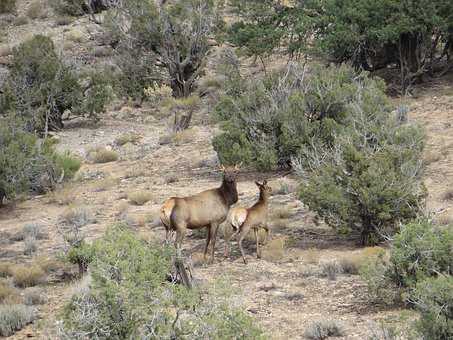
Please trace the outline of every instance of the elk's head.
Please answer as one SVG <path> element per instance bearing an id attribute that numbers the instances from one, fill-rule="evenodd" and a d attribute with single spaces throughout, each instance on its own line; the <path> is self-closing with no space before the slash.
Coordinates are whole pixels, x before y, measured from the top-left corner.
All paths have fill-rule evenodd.
<path id="1" fill-rule="evenodd" d="M 267 198 L 271 195 L 272 191 L 272 188 L 267 184 L 267 180 L 265 180 L 261 183 L 260 183 L 257 181 L 255 181 L 255 183 L 258 187 L 260 191 L 260 197 Z"/>
<path id="2" fill-rule="evenodd" d="M 221 166 L 220 168 L 223 173 L 223 178 L 225 182 L 230 183 L 235 183 L 237 179 L 239 173 L 240 165 L 236 165 L 233 167 L 227 167 Z"/>

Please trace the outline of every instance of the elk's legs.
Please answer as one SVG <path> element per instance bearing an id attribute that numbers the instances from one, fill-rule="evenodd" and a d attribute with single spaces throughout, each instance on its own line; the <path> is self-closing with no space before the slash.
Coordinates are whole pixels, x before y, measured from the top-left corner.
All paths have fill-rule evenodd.
<path id="1" fill-rule="evenodd" d="M 218 228 L 218 224 L 216 223 L 212 223 L 210 228 L 212 235 L 212 242 L 211 259 L 211 263 L 215 262 L 214 261 L 214 257 L 216 240 Z"/>
<path id="2" fill-rule="evenodd" d="M 210 224 L 207 228 L 207 234 L 206 243 L 204 251 L 204 259 L 206 262 L 206 258 L 209 246 L 211 240 L 212 232 L 212 228 Z"/>
<path id="3" fill-rule="evenodd" d="M 249 230 L 245 228 L 241 231 L 238 242 L 238 245 L 245 265 L 246 263 L 247 265 L 247 260 L 246 260 L 244 251 L 242 246 L 242 242 Z"/>
<path id="4" fill-rule="evenodd" d="M 184 238 L 186 229 L 185 228 L 177 228 L 176 235 L 175 243 L 176 253 L 178 257 L 181 256 L 182 256 L 182 242 Z"/>
<path id="5" fill-rule="evenodd" d="M 259 237 L 258 228 L 254 228 L 254 232 L 256 240 L 256 244 L 257 258 L 261 258 L 261 254 L 259 246 Z"/>

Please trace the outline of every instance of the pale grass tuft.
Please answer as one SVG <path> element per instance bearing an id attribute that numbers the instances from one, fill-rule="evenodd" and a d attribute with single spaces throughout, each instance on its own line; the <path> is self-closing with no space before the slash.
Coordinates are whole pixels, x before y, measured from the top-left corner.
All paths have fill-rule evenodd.
<path id="1" fill-rule="evenodd" d="M 65 205 L 74 204 L 76 200 L 76 192 L 74 188 L 72 187 L 65 187 L 61 189 L 53 191 L 48 194 L 48 197 L 47 202 L 49 203 L 61 205 Z"/>
<path id="2" fill-rule="evenodd" d="M 7 282 L 1 281 L 0 282 L 0 304 L 3 304 L 16 303 L 20 301 L 20 296 L 18 290 L 15 288 L 10 286 Z"/>
<path id="3" fill-rule="evenodd" d="M 117 161 L 119 157 L 117 153 L 113 150 L 110 150 L 104 147 L 93 147 L 95 148 L 90 148 L 87 152 L 87 159 L 92 162 L 95 163 L 105 163 Z"/>
<path id="4" fill-rule="evenodd" d="M 136 191 L 128 194 L 128 198 L 131 203 L 135 205 L 139 205 L 139 206 L 143 205 L 149 201 L 151 200 L 152 196 L 150 192 L 144 191 Z"/>
<path id="5" fill-rule="evenodd" d="M 89 209 L 85 207 L 81 206 L 69 206 L 59 217 L 59 222 L 68 225 L 73 225 L 78 227 L 82 227 L 94 221 L 94 219 Z"/>
<path id="6" fill-rule="evenodd" d="M 120 183 L 120 179 L 119 178 L 107 177 L 93 182 L 92 187 L 94 192 L 103 192 L 116 187 Z"/>
<path id="7" fill-rule="evenodd" d="M 43 291 L 43 289 L 35 287 L 29 287 L 31 288 L 27 288 L 24 292 L 24 304 L 27 305 L 41 305 L 46 303 L 47 302 L 47 298 Z"/>
<path id="8" fill-rule="evenodd" d="M 273 220 L 274 219 L 288 219 L 292 214 L 291 209 L 289 206 L 285 205 L 277 208 L 273 210 L 271 214 Z"/>
<path id="9" fill-rule="evenodd" d="M 453 212 L 449 212 L 447 211 L 437 216 L 435 219 L 437 223 L 437 224 L 445 226 L 446 225 L 453 225 Z"/>
<path id="10" fill-rule="evenodd" d="M 35 264 L 29 265 L 18 265 L 13 267 L 12 270 L 13 282 L 16 286 L 21 288 L 30 287 L 37 285 L 44 282 L 46 274 L 41 267 Z"/>
<path id="11" fill-rule="evenodd" d="M 320 320 L 312 322 L 304 331 L 304 337 L 308 339 L 317 340 L 322 340 L 326 339 L 330 337 L 338 337 L 344 335 L 342 328 L 336 321 L 327 319 L 325 320 Z"/>
<path id="12" fill-rule="evenodd" d="M 119 146 L 122 146 L 128 143 L 134 144 L 138 144 L 138 143 L 142 137 L 139 135 L 135 133 L 127 133 L 117 137 L 115 140 L 115 144 Z"/>
<path id="13" fill-rule="evenodd" d="M 44 19 L 46 18 L 48 14 L 46 9 L 46 5 L 43 0 L 33 0 L 35 1 L 31 2 L 28 8 L 26 13 L 27 15 L 30 19 Z"/>
<path id="14" fill-rule="evenodd" d="M 5 277 L 11 276 L 12 274 L 12 270 L 13 264 L 12 264 L 8 262 L 0 262 L 0 278 Z"/>
<path id="15" fill-rule="evenodd" d="M 12 335 L 17 331 L 21 329 L 28 324 L 32 322 L 36 318 L 35 313 L 32 307 L 19 304 L 11 304 L 9 305 L 0 305 L 0 336 L 8 336 Z"/>
<path id="16" fill-rule="evenodd" d="M 303 252 L 302 258 L 304 261 L 305 262 L 309 264 L 318 264 L 320 260 L 321 255 L 319 250 L 315 248 L 310 248 Z"/>
<path id="17" fill-rule="evenodd" d="M 262 254 L 261 254 L 263 259 L 268 261 L 275 262 L 280 260 L 284 258 L 285 254 L 285 248 L 286 240 L 283 236 L 279 238 L 275 238 L 269 241 L 262 249 Z"/>

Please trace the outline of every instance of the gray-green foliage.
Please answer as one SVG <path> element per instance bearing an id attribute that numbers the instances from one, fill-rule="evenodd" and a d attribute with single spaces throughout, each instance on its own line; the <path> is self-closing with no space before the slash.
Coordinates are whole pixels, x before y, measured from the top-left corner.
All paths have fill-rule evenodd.
<path id="1" fill-rule="evenodd" d="M 84 76 L 76 71 L 73 67 L 69 66 L 61 59 L 56 50 L 53 41 L 48 37 L 41 35 L 37 35 L 24 42 L 14 49 L 10 76 L 6 80 L 3 93 L 0 97 L 0 113 L 13 112 L 19 115 L 25 120 L 27 130 L 42 133 L 46 131 L 60 129 L 64 126 L 62 116 L 65 110 L 70 110 L 75 115 L 87 115 L 92 118 L 97 118 L 96 114 L 102 111 L 110 98 L 109 86 L 107 77 L 94 73 Z"/>
<path id="2" fill-rule="evenodd" d="M 416 323 L 417 330 L 422 334 L 424 339 L 440 340 L 453 338 L 453 275 L 439 275 L 438 277 L 426 279 L 417 284 L 411 298 L 417 309 L 420 311 L 421 317 Z"/>
<path id="3" fill-rule="evenodd" d="M 392 280 L 401 287 L 413 287 L 416 283 L 421 281 L 428 277 L 436 276 L 440 273 L 451 275 L 453 274 L 453 230 L 449 227 L 439 228 L 435 227 L 427 220 L 421 220 L 409 224 L 403 227 L 399 234 L 396 235 L 393 243 L 390 260 L 392 269 L 389 274 Z"/>
<path id="4" fill-rule="evenodd" d="M 117 9 L 112 10 L 105 25 L 111 33 L 113 40 L 116 40 L 121 60 L 119 64 L 123 73 L 122 78 L 126 90 L 135 97 L 143 98 L 143 88 L 147 88 L 166 80 L 169 82 L 175 97 L 184 97 L 190 95 L 195 87 L 195 82 L 201 75 L 205 67 L 207 54 L 210 49 L 209 38 L 215 33 L 221 22 L 218 10 L 220 1 L 214 0 L 203 1 L 195 0 L 160 1 L 162 2 L 131 0 L 122 2 Z M 129 63 L 130 56 L 134 57 L 135 63 Z M 128 80 L 134 82 L 127 84 Z"/>
<path id="5" fill-rule="evenodd" d="M 80 16 L 89 13 L 97 13 L 107 9 L 116 5 L 119 2 L 116 0 L 50 0 L 50 4 L 55 11 L 59 14 L 63 15 Z"/>
<path id="6" fill-rule="evenodd" d="M 15 304 L 13 305 L 0 305 L 0 336 L 9 336 L 13 334 L 17 331 L 21 329 L 26 325 L 32 322 L 35 318 L 35 313 L 32 307 L 19 304 Z"/>
<path id="7" fill-rule="evenodd" d="M 0 191 L 10 198 L 14 198 L 18 194 L 25 192 L 36 192 L 41 193 L 53 188 L 56 183 L 60 180 L 64 172 L 64 178 L 71 178 L 80 166 L 80 162 L 77 163 L 73 156 L 68 153 L 61 155 L 56 152 L 48 140 L 40 142 L 35 135 L 27 131 L 26 125 L 21 118 L 13 114 L 10 114 L 4 117 L 0 116 Z"/>
<path id="8" fill-rule="evenodd" d="M 453 335 L 453 325 L 452 321 L 453 311 L 453 269 L 452 265 L 453 253 L 453 230 L 449 227 L 437 227 L 427 220 L 423 219 L 408 224 L 402 227 L 401 232 L 395 236 L 394 242 L 390 251 L 390 257 L 386 260 L 382 255 L 361 268 L 361 276 L 367 283 L 370 296 L 375 302 L 391 304 L 404 301 L 419 311 L 421 316 L 416 322 L 416 328 L 424 339 L 450 339 Z"/>
<path id="9" fill-rule="evenodd" d="M 148 244 L 122 226 L 117 226 L 108 230 L 105 236 L 94 244 L 94 257 L 89 269 L 93 279 L 90 288 L 73 297 L 66 307 L 63 316 L 61 336 L 77 339 L 87 338 L 110 339 L 141 338 L 168 338 L 181 339 L 204 338 L 216 339 L 235 338 L 256 339 L 262 337 L 262 333 L 253 325 L 252 320 L 239 309 L 231 305 L 231 299 L 225 295 L 203 292 L 195 290 L 188 290 L 183 286 L 169 281 L 168 277 L 172 267 L 172 253 L 170 249 L 157 244 Z"/>
<path id="10" fill-rule="evenodd" d="M 215 117 L 221 121 L 223 133 L 214 138 L 213 144 L 221 162 L 227 164 L 242 162 L 267 171 L 280 166 L 294 166 L 302 179 L 301 199 L 332 226 L 342 231 L 360 232 L 363 244 L 372 244 L 393 233 L 398 223 L 416 217 L 424 203 L 425 190 L 421 182 L 422 169 L 421 155 L 424 145 L 424 134 L 419 127 L 411 123 L 402 123 L 393 112 L 384 91 L 384 82 L 369 77 L 366 73 L 357 73 L 347 66 L 325 68 L 320 66 L 303 67 L 293 64 L 281 72 L 267 75 L 263 80 L 234 79 L 234 83 L 243 82 L 238 86 L 228 86 L 236 90 L 223 95 L 216 108 Z"/>

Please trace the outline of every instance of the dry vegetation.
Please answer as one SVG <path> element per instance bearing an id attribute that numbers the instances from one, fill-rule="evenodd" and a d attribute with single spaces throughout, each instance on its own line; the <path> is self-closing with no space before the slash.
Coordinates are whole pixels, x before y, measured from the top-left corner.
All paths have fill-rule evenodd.
<path id="1" fill-rule="evenodd" d="M 74 277 L 77 267 L 57 259 L 65 245 L 60 230 L 75 227 L 82 229 L 88 240 L 98 239 L 111 224 L 122 221 L 147 242 L 164 239 L 165 233 L 159 218 L 159 206 L 169 196 L 186 196 L 218 185 L 217 160 L 210 141 L 218 132 L 218 126 L 203 124 L 210 119 L 199 107 L 206 109 L 209 100 L 204 97 L 184 104 L 194 108 L 194 127 L 179 132 L 169 132 L 169 122 L 180 105 L 156 101 L 161 107 L 157 107 L 150 101 L 137 108 L 132 101 L 122 108 L 123 103 L 115 103 L 121 110 L 108 111 L 96 126 L 86 126 L 78 121 L 68 124 L 68 129 L 54 133 L 59 137 L 61 150 L 70 149 L 85 160 L 76 182 L 61 184 L 56 190 L 0 208 L 0 231 L 9 234 L 0 242 L 0 336 L 9 336 L 17 331 L 15 339 L 22 339 L 30 335 L 40 339 L 52 338 L 49 333 L 78 281 L 66 282 Z M 358 248 L 354 240 L 335 233 L 308 211 L 306 206 L 292 204 L 298 195 L 297 181 L 290 174 L 270 173 L 265 175 L 279 177 L 271 182 L 273 193 L 270 202 L 271 239 L 262 247 L 262 260 L 251 256 L 249 265 L 243 266 L 236 242 L 232 242 L 230 258 L 223 259 L 224 234 L 232 231 L 224 227 L 219 231 L 214 264 L 208 265 L 201 259 L 207 230 L 196 230 L 184 241 L 184 253 L 191 256 L 195 278 L 201 282 L 215 283 L 218 277 L 229 276 L 232 288 L 238 291 L 248 314 L 254 317 L 272 339 L 304 338 L 311 339 L 365 339 L 374 336 L 370 324 L 390 319 L 403 330 L 405 308 L 400 305 L 382 308 L 369 302 L 365 285 L 359 274 L 361 268 L 381 255 L 388 259 L 388 249 L 379 247 Z M 453 172 L 453 128 L 451 124 L 453 96 L 450 79 L 441 79 L 426 87 L 417 88 L 417 95 L 407 99 L 410 108 L 409 117 L 425 126 L 428 139 L 424 160 L 427 167 L 425 178 L 428 191 L 427 208 L 438 225 L 453 225 Z M 14 45 L 23 39 L 29 29 L 42 30 L 55 39 L 59 48 L 84 57 L 111 58 L 111 48 L 97 45 L 96 26 L 85 17 L 81 18 L 52 13 L 44 0 L 19 1 L 18 12 L 8 29 L 7 37 L 0 45 L 0 62 L 8 63 Z M 245 169 L 239 182 L 240 202 L 252 202 L 256 197 L 256 188 L 253 182 L 264 174 Z M 223 78 L 217 79 L 210 71 L 199 85 L 199 93 L 213 93 L 222 87 Z M 255 254 L 255 233 L 250 232 L 245 239 L 246 254 Z M 242 70 L 246 76 L 259 72 L 249 59 L 242 59 Z M 282 59 L 279 55 L 268 59 L 270 69 L 278 67 Z M 388 332 L 379 332 L 379 339 L 392 339 Z M 264 241 L 264 231 L 259 231 L 259 240 Z M 41 320 L 30 325 L 37 317 Z"/>

